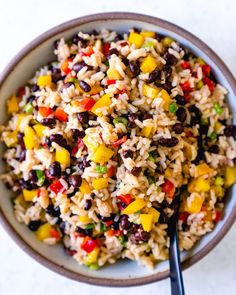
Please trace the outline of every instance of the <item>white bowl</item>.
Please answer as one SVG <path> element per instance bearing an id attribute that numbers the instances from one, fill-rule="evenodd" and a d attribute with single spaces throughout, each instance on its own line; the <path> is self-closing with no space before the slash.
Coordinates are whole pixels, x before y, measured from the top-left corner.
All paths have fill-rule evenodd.
<path id="1" fill-rule="evenodd" d="M 79 31 L 92 31 L 92 29 L 101 30 L 99 29 L 106 28 L 122 32 L 128 31 L 131 27 L 136 27 L 157 32 L 174 38 L 198 56 L 202 57 L 210 66 L 219 82 L 228 89 L 228 101 L 232 113 L 236 115 L 236 103 L 235 99 L 236 87 L 236 83 L 232 75 L 225 65 L 215 53 L 205 44 L 193 35 L 173 24 L 153 17 L 129 13 L 102 13 L 83 17 L 67 22 L 52 29 L 41 35 L 24 48 L 9 64 L 2 74 L 0 80 L 0 107 L 3 111 L 1 118 L 1 124 L 7 120 L 7 116 L 5 112 L 5 100 L 30 78 L 39 67 L 55 59 L 53 52 L 53 42 L 61 37 L 69 38 L 75 33 Z M 0 220 L 7 231 L 21 248 L 39 262 L 51 269 L 67 277 L 80 281 L 93 284 L 111 286 L 127 286 L 144 284 L 160 280 L 169 276 L 168 265 L 168 261 L 158 264 L 155 269 L 151 270 L 141 266 L 138 266 L 136 262 L 126 261 L 121 261 L 113 265 L 107 266 L 96 272 L 80 265 L 73 259 L 65 254 L 62 245 L 50 247 L 36 240 L 35 235 L 29 231 L 27 227 L 18 223 L 14 217 L 12 204 L 10 199 L 12 196 L 12 192 L 6 188 L 1 181 L 0 186 L 1 195 L 0 202 Z M 183 263 L 183 268 L 189 267 L 206 255 L 209 251 L 213 249 L 226 233 L 236 218 L 236 187 L 234 186 L 228 194 L 223 220 L 218 223 L 213 231 L 202 238 L 191 251 L 185 252 L 181 254 L 181 259 Z M 1 161 L 0 167 L 2 173 L 4 170 L 4 165 Z M 4 148 L 1 145 L 1 154 Z"/>

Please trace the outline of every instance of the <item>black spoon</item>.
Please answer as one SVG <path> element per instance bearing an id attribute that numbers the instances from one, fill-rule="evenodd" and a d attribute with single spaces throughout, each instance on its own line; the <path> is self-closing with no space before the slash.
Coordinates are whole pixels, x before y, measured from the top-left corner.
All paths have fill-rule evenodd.
<path id="1" fill-rule="evenodd" d="M 178 241 L 178 229 L 177 231 L 178 221 L 179 208 L 180 200 L 180 195 L 179 195 L 173 200 L 174 204 L 172 204 L 173 206 L 174 212 L 173 214 L 169 220 L 168 225 L 168 234 L 170 239 L 169 256 L 170 277 L 171 283 L 171 294 L 174 295 L 183 295 L 185 294 L 183 282 L 182 272 L 181 267 L 179 250 Z"/>

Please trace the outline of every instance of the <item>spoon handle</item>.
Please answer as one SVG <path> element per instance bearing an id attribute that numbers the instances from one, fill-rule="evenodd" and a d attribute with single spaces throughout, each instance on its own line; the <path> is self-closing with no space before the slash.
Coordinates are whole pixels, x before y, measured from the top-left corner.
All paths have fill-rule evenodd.
<path id="1" fill-rule="evenodd" d="M 169 258 L 170 269 L 171 289 L 171 294 L 174 295 L 183 295 L 185 294 L 182 275 L 180 257 L 178 243 L 178 238 L 177 229 L 176 227 L 175 232 L 175 233 L 170 236 L 170 243 L 169 254 L 170 260 Z"/>

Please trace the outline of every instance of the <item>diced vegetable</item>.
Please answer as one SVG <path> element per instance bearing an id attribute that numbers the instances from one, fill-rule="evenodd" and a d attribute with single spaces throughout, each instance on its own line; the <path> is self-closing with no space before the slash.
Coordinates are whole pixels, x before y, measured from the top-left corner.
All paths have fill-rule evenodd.
<path id="1" fill-rule="evenodd" d="M 63 184 L 60 180 L 59 178 L 58 180 L 54 181 L 49 187 L 49 189 L 55 193 L 55 194 L 62 193 L 66 191 L 66 189 L 63 185 Z"/>
<path id="2" fill-rule="evenodd" d="M 109 42 L 105 42 L 103 46 L 103 52 L 105 56 L 107 56 L 109 52 L 110 48 L 110 43 Z"/>
<path id="3" fill-rule="evenodd" d="M 113 122 L 115 124 L 121 123 L 126 126 L 127 126 L 128 122 L 128 119 L 124 117 L 118 117 L 114 119 Z"/>
<path id="4" fill-rule="evenodd" d="M 154 99 L 154 97 L 155 99 L 160 91 L 160 89 L 155 87 L 153 87 L 144 83 L 142 87 L 142 94 L 147 97 L 150 98 Z"/>
<path id="5" fill-rule="evenodd" d="M 23 192 L 22 190 L 23 194 L 24 200 L 28 202 L 32 202 L 35 196 L 37 196 L 37 191 L 39 190 L 29 190 L 23 189 Z"/>
<path id="6" fill-rule="evenodd" d="M 216 140 L 217 138 L 217 133 L 215 132 L 213 132 L 209 134 L 208 137 L 212 140 Z"/>
<path id="7" fill-rule="evenodd" d="M 126 142 L 127 138 L 126 134 L 125 136 L 124 136 L 121 138 L 117 140 L 112 143 L 112 146 L 115 148 L 119 146 L 125 142 Z"/>
<path id="8" fill-rule="evenodd" d="M 33 107 L 32 103 L 28 103 L 24 106 L 26 107 L 24 108 L 26 113 L 29 114 L 31 114 L 33 111 Z"/>
<path id="9" fill-rule="evenodd" d="M 90 92 L 87 94 L 93 95 L 97 94 L 104 89 L 99 85 L 96 85 L 96 84 L 92 86 Z"/>
<path id="10" fill-rule="evenodd" d="M 231 167 L 230 166 L 226 166 L 225 171 L 225 187 L 228 188 L 233 185 L 236 181 L 236 168 L 235 166 Z"/>
<path id="11" fill-rule="evenodd" d="M 92 112 L 98 116 L 102 116 L 102 113 L 98 110 L 101 108 L 105 107 L 109 107 L 111 104 L 112 103 L 110 98 L 109 94 L 106 94 L 102 96 L 93 106 L 91 110 L 91 112 Z"/>
<path id="12" fill-rule="evenodd" d="M 45 239 L 53 237 L 51 235 L 51 231 L 53 227 L 48 223 L 44 223 L 46 224 L 41 225 L 36 232 L 37 239 L 41 241 L 45 240 Z"/>
<path id="13" fill-rule="evenodd" d="M 199 178 L 196 180 L 195 187 L 198 192 L 208 192 L 210 189 L 210 181 L 206 179 L 202 178 Z"/>
<path id="14" fill-rule="evenodd" d="M 145 38 L 155 38 L 156 37 L 156 33 L 152 31 L 143 31 L 139 33 L 141 34 L 139 35 L 141 35 Z"/>
<path id="15" fill-rule="evenodd" d="M 204 164 L 200 164 L 196 166 L 195 171 L 195 176 L 198 177 L 208 174 L 212 173 L 214 170 L 207 165 L 206 163 L 202 163 Z"/>
<path id="16" fill-rule="evenodd" d="M 26 202 L 23 195 L 23 194 L 21 194 L 17 196 L 15 200 L 15 203 L 20 204 L 25 210 L 28 206 L 27 200 Z"/>
<path id="17" fill-rule="evenodd" d="M 66 112 L 65 112 L 61 109 L 57 108 L 54 114 L 55 118 L 59 120 L 59 121 L 66 122 L 68 121 L 68 116 Z"/>
<path id="18" fill-rule="evenodd" d="M 7 108 L 8 114 L 11 114 L 19 111 L 19 98 L 18 98 L 14 95 L 8 99 L 7 102 Z"/>
<path id="19" fill-rule="evenodd" d="M 190 85 L 190 82 L 188 81 L 185 82 L 180 84 L 181 87 L 184 92 L 190 92 L 192 89 Z"/>
<path id="20" fill-rule="evenodd" d="M 224 179 L 222 177 L 218 176 L 217 176 L 215 180 L 215 185 L 220 186 L 222 186 L 224 183 Z"/>
<path id="21" fill-rule="evenodd" d="M 206 77 L 202 79 L 204 84 L 208 86 L 209 89 L 212 93 L 214 90 L 215 86 L 212 80 L 211 80 L 207 77 Z"/>
<path id="22" fill-rule="evenodd" d="M 195 160 L 195 159 L 197 156 L 197 150 L 195 146 L 193 145 L 191 145 L 186 142 L 185 143 L 185 149 L 184 149 L 188 160 L 191 161 Z"/>
<path id="23" fill-rule="evenodd" d="M 90 194 L 92 191 L 88 183 L 84 178 L 82 181 L 82 183 L 79 189 L 82 194 Z"/>
<path id="24" fill-rule="evenodd" d="M 153 222 L 156 223 L 159 221 L 160 214 L 161 213 L 154 208 L 152 206 L 150 209 L 149 207 L 148 213 L 152 215 L 153 219 Z"/>
<path id="25" fill-rule="evenodd" d="M 204 201 L 204 197 L 203 199 L 200 195 L 196 194 L 194 194 L 194 198 L 192 198 L 192 194 L 189 198 L 191 198 L 191 202 L 189 202 L 189 199 L 186 200 L 184 210 L 185 211 L 191 214 L 194 213 L 199 213 L 201 211 L 202 205 Z"/>
<path id="26" fill-rule="evenodd" d="M 114 79 L 108 79 L 107 81 L 107 85 L 114 85 L 116 82 L 116 80 Z"/>
<path id="27" fill-rule="evenodd" d="M 89 253 L 88 254 L 87 258 L 86 263 L 91 264 L 96 262 L 97 260 L 100 249 L 99 249 L 97 246 L 94 250 Z"/>
<path id="28" fill-rule="evenodd" d="M 225 192 L 224 188 L 220 185 L 215 185 L 214 188 L 215 194 L 217 198 L 222 198 L 223 197 Z"/>
<path id="29" fill-rule="evenodd" d="M 114 166 L 110 166 L 112 167 L 108 168 L 107 175 L 109 177 L 113 177 L 115 175 L 116 171 L 116 167 Z"/>
<path id="30" fill-rule="evenodd" d="M 71 60 L 69 59 L 67 60 L 61 64 L 61 69 L 67 76 L 72 70 L 73 69 L 69 68 L 69 62 L 71 62 Z"/>
<path id="31" fill-rule="evenodd" d="M 87 216 L 89 215 L 85 215 L 83 216 L 79 216 L 79 221 L 85 224 L 87 224 L 91 223 L 92 220 Z"/>
<path id="32" fill-rule="evenodd" d="M 205 64 L 203 65 L 202 66 L 202 71 L 205 76 L 209 76 L 211 71 L 211 69 L 209 65 Z"/>
<path id="33" fill-rule="evenodd" d="M 107 172 L 107 168 L 108 167 L 104 166 L 97 165 L 95 170 L 96 170 L 97 173 L 100 173 L 105 174 Z"/>
<path id="34" fill-rule="evenodd" d="M 78 100 L 78 105 L 82 107 L 83 109 L 88 111 L 91 110 L 94 105 L 95 105 L 96 101 L 93 99 L 89 97 L 84 99 L 83 99 L 79 101 Z"/>
<path id="35" fill-rule="evenodd" d="M 90 269 L 95 271 L 99 269 L 99 267 L 98 263 L 93 263 L 89 265 L 89 267 Z"/>
<path id="36" fill-rule="evenodd" d="M 51 77 L 50 75 L 46 75 L 44 76 L 39 76 L 38 80 L 37 81 L 37 85 L 41 87 L 46 87 L 51 85 L 52 81 Z"/>
<path id="37" fill-rule="evenodd" d="M 168 111 L 169 109 L 170 103 L 171 105 L 172 100 L 170 96 L 166 90 L 162 89 L 159 93 L 159 96 L 163 99 L 164 103 L 163 106 L 164 110 Z"/>
<path id="38" fill-rule="evenodd" d="M 202 58 L 198 57 L 196 58 L 198 59 L 196 59 L 200 66 L 201 65 L 205 65 L 205 62 Z"/>
<path id="39" fill-rule="evenodd" d="M 39 113 L 44 117 L 47 117 L 53 113 L 53 110 L 52 109 L 48 107 L 40 106 L 38 109 Z"/>
<path id="40" fill-rule="evenodd" d="M 58 160 L 58 162 L 66 167 L 70 166 L 70 155 L 69 151 L 64 148 L 61 147 L 61 148 L 56 149 L 56 153 L 55 158 L 57 162 Z"/>
<path id="41" fill-rule="evenodd" d="M 218 120 L 215 124 L 214 128 L 217 134 L 218 132 L 219 134 L 219 131 L 223 128 L 223 124 L 221 124 Z"/>
<path id="42" fill-rule="evenodd" d="M 136 199 L 136 200 L 129 204 L 122 212 L 122 214 L 128 214 L 126 215 L 132 214 L 140 210 L 146 206 L 146 202 L 142 199 Z"/>
<path id="43" fill-rule="evenodd" d="M 142 48 L 150 48 L 154 47 L 154 45 L 152 41 L 146 41 L 142 46 Z"/>
<path id="44" fill-rule="evenodd" d="M 198 90 L 199 89 L 200 90 L 204 85 L 203 81 L 201 79 L 200 82 L 199 80 L 196 86 Z"/>
<path id="45" fill-rule="evenodd" d="M 14 131 L 10 132 L 5 132 L 4 135 L 3 139 L 5 143 L 7 146 L 8 147 L 12 147 L 16 145 L 18 141 L 17 136 L 17 131 Z"/>
<path id="46" fill-rule="evenodd" d="M 172 38 L 168 37 L 164 37 L 161 41 L 162 45 L 166 46 L 164 47 L 169 47 L 170 46 L 173 41 L 174 43 L 174 40 Z"/>
<path id="47" fill-rule="evenodd" d="M 144 58 L 141 64 L 140 68 L 143 73 L 150 73 L 157 67 L 159 63 L 158 62 L 155 58 L 150 55 L 148 55 L 148 56 Z"/>
<path id="48" fill-rule="evenodd" d="M 92 47 L 93 46 L 89 46 L 87 50 L 85 51 L 87 52 L 83 51 L 82 50 L 82 55 L 85 56 L 89 56 L 90 57 L 93 53 L 94 55 L 94 51 Z"/>
<path id="49" fill-rule="evenodd" d="M 223 111 L 222 107 L 220 106 L 218 102 L 215 102 L 213 105 L 214 111 L 215 109 L 216 114 L 221 115 Z"/>
<path id="50" fill-rule="evenodd" d="M 152 226 L 153 219 L 153 215 L 151 214 L 140 214 L 140 219 L 143 229 L 148 232 L 151 230 Z"/>
<path id="51" fill-rule="evenodd" d="M 107 71 L 107 73 L 108 79 L 113 80 L 118 80 L 122 79 L 122 77 L 119 72 L 115 69 L 111 68 L 110 67 Z"/>
<path id="52" fill-rule="evenodd" d="M 143 44 L 144 40 L 144 37 L 142 35 L 135 32 L 131 32 L 129 36 L 128 41 L 132 44 L 134 44 L 136 48 L 140 48 Z"/>
<path id="53" fill-rule="evenodd" d="M 141 132 L 142 136 L 146 137 L 150 137 L 150 136 L 152 133 L 153 127 L 148 126 L 144 126 L 146 127 L 143 127 Z"/>
<path id="54" fill-rule="evenodd" d="M 165 192 L 168 196 L 169 198 L 173 198 L 175 191 L 175 187 L 173 183 L 167 179 L 165 179 L 165 182 L 161 185 L 162 191 L 163 192 Z"/>
<path id="55" fill-rule="evenodd" d="M 108 179 L 106 178 L 97 178 L 99 179 L 95 179 L 92 181 L 92 185 L 95 190 L 100 190 L 108 187 Z"/>
<path id="56" fill-rule="evenodd" d="M 24 120 L 27 116 L 28 118 L 28 114 L 18 114 L 17 117 L 16 130 L 20 130 L 20 126 L 22 122 L 22 120 Z"/>
<path id="57" fill-rule="evenodd" d="M 42 186 L 45 180 L 45 175 L 43 171 L 41 170 L 36 170 L 36 174 L 38 179 L 38 185 L 41 186 Z"/>
<path id="58" fill-rule="evenodd" d="M 91 253 L 97 246 L 97 242 L 93 239 L 89 237 L 85 237 L 84 240 L 81 245 L 81 249 L 82 249 L 88 253 Z"/>
<path id="59" fill-rule="evenodd" d="M 60 233 L 54 228 L 51 228 L 50 232 L 50 236 L 56 239 L 57 240 L 59 240 L 61 237 Z"/>
<path id="60" fill-rule="evenodd" d="M 171 113 L 175 113 L 176 112 L 178 108 L 176 102 L 172 102 L 169 106 L 169 112 Z"/>
<path id="61" fill-rule="evenodd" d="M 104 163 L 108 162 L 113 155 L 114 153 L 111 149 L 107 148 L 104 144 L 101 144 L 96 150 L 94 153 L 94 154 L 91 159 L 91 160 L 95 162 L 103 165 Z"/>
<path id="62" fill-rule="evenodd" d="M 133 198 L 133 196 L 129 194 L 123 195 L 123 194 L 119 196 L 117 196 L 117 200 L 118 199 L 123 203 L 127 205 L 128 205 L 132 202 Z"/>
<path id="63" fill-rule="evenodd" d="M 24 133 L 24 138 L 23 138 L 26 149 L 29 149 L 30 150 L 36 147 L 37 147 L 38 141 L 37 142 L 37 137 L 32 127 L 31 127 L 27 125 L 25 128 Z"/>
<path id="64" fill-rule="evenodd" d="M 93 152 L 96 151 L 97 147 L 98 146 L 94 144 L 89 141 L 89 135 L 86 135 L 83 139 L 83 143 L 85 144 L 87 148 Z"/>
<path id="65" fill-rule="evenodd" d="M 33 127 L 33 128 L 35 131 L 38 137 L 40 137 L 44 136 L 43 131 L 46 130 L 46 127 L 41 124 L 37 123 L 39 124 L 35 124 Z"/>

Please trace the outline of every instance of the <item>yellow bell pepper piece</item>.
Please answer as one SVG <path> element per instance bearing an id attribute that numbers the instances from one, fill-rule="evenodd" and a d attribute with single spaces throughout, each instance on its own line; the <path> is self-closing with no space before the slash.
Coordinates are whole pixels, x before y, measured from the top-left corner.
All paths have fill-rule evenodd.
<path id="1" fill-rule="evenodd" d="M 210 181 L 203 178 L 199 178 L 198 180 L 197 178 L 195 185 L 196 191 L 201 192 L 208 192 L 210 189 Z"/>
<path id="2" fill-rule="evenodd" d="M 100 190 L 108 187 L 108 179 L 106 178 L 97 178 L 99 179 L 95 179 L 92 181 L 92 185 L 95 190 Z"/>
<path id="3" fill-rule="evenodd" d="M 230 166 L 226 166 L 225 171 L 225 187 L 228 188 L 233 185 L 236 181 L 236 168 L 235 166 L 231 167 Z"/>
<path id="4" fill-rule="evenodd" d="M 118 80 L 122 79 L 122 77 L 119 72 L 115 69 L 113 69 L 109 68 L 107 72 L 107 75 L 109 79 L 114 80 Z"/>
<path id="5" fill-rule="evenodd" d="M 212 221 L 212 217 L 213 215 L 211 211 L 205 211 L 205 213 L 204 211 L 205 215 L 203 219 L 205 221 Z"/>
<path id="6" fill-rule="evenodd" d="M 103 163 L 108 162 L 113 155 L 114 153 L 115 152 L 105 146 L 104 144 L 101 144 L 96 150 L 94 154 L 91 159 L 93 161 L 100 164 L 105 164 Z"/>
<path id="7" fill-rule="evenodd" d="M 199 64 L 201 65 L 205 65 L 205 61 L 201 58 L 199 57 L 196 59 Z"/>
<path id="8" fill-rule="evenodd" d="M 33 128 L 35 131 L 38 137 L 40 137 L 44 136 L 43 131 L 46 130 L 46 127 L 41 124 L 35 124 L 33 127 Z"/>
<path id="9" fill-rule="evenodd" d="M 37 196 L 37 191 L 39 190 L 29 190 L 23 189 L 23 194 L 24 200 L 28 202 L 32 202 L 35 196 Z"/>
<path id="10" fill-rule="evenodd" d="M 89 135 L 87 135 L 82 139 L 84 143 L 89 150 L 93 152 L 97 149 L 98 145 L 96 145 L 90 142 L 89 139 Z"/>
<path id="11" fill-rule="evenodd" d="M 193 193 L 195 191 L 196 183 L 196 179 L 191 181 L 190 181 L 188 185 L 188 191 L 189 193 Z"/>
<path id="12" fill-rule="evenodd" d="M 37 85 L 40 87 L 43 87 L 50 86 L 52 82 L 51 76 L 49 75 L 45 75 L 43 76 L 39 76 L 37 81 Z"/>
<path id="13" fill-rule="evenodd" d="M 12 97 L 7 100 L 7 108 L 8 114 L 11 114 L 19 111 L 19 98 L 17 98 L 14 94 Z"/>
<path id="14" fill-rule="evenodd" d="M 148 55 L 148 56 L 144 58 L 141 64 L 140 68 L 143 73 L 150 73 L 157 67 L 159 63 L 155 58 L 150 55 Z"/>
<path id="15" fill-rule="evenodd" d="M 21 114 L 17 115 L 16 131 L 17 130 L 21 129 L 20 128 L 20 125 L 23 119 L 27 117 L 29 115 L 25 114 Z"/>
<path id="16" fill-rule="evenodd" d="M 151 230 L 152 226 L 153 219 L 153 215 L 151 214 L 140 214 L 140 219 L 143 229 L 148 232 Z"/>
<path id="17" fill-rule="evenodd" d="M 146 137 L 150 137 L 151 134 L 153 129 L 154 128 L 146 126 L 144 127 L 143 127 L 141 132 L 142 136 Z"/>
<path id="18" fill-rule="evenodd" d="M 169 47 L 174 40 L 173 39 L 169 37 L 166 37 L 162 39 L 161 42 L 163 46 L 168 47 Z"/>
<path id="19" fill-rule="evenodd" d="M 91 219 L 87 216 L 89 215 L 84 215 L 86 216 L 79 216 L 79 221 L 82 223 L 86 224 L 91 223 Z"/>
<path id="20" fill-rule="evenodd" d="M 126 215 L 132 214 L 140 210 L 146 206 L 146 202 L 142 199 L 136 199 L 136 200 L 129 204 L 122 212 L 122 214 L 128 214 Z"/>
<path id="21" fill-rule="evenodd" d="M 215 185 L 217 186 L 214 186 L 214 189 L 216 197 L 221 198 L 223 197 L 225 192 L 223 187 L 219 185 Z"/>
<path id="22" fill-rule="evenodd" d="M 153 219 L 153 222 L 156 223 L 159 221 L 160 214 L 161 213 L 154 208 L 152 206 L 150 209 L 149 207 L 148 213 L 152 215 Z"/>
<path id="23" fill-rule="evenodd" d="M 66 167 L 70 166 L 70 155 L 69 151 L 64 148 L 58 148 L 60 149 L 56 149 L 56 153 L 55 158 L 57 162 L 58 160 L 58 162 Z"/>
<path id="24" fill-rule="evenodd" d="M 223 126 L 223 124 L 221 124 L 221 123 L 217 121 L 215 124 L 214 129 L 217 134 L 222 128 Z"/>
<path id="25" fill-rule="evenodd" d="M 5 143 L 8 146 L 6 147 L 11 147 L 16 145 L 18 141 L 17 138 L 17 132 L 15 131 L 11 131 L 13 132 L 8 132 L 4 133 L 4 135 L 3 139 Z"/>
<path id="26" fill-rule="evenodd" d="M 93 85 L 90 92 L 89 93 L 90 95 L 94 95 L 99 93 L 99 92 L 103 90 L 104 89 L 100 86 L 95 84 L 96 85 Z"/>
<path id="27" fill-rule="evenodd" d="M 26 209 L 28 204 L 27 203 L 24 198 L 23 194 L 21 194 L 17 196 L 15 200 L 15 202 L 19 204 L 24 208 Z"/>
<path id="28" fill-rule="evenodd" d="M 102 96 L 94 105 L 91 110 L 91 112 L 92 112 L 98 116 L 102 116 L 102 114 L 103 113 L 99 112 L 99 109 L 104 107 L 108 107 L 110 106 L 112 102 L 110 97 L 109 94 L 106 94 Z"/>
<path id="29" fill-rule="evenodd" d="M 144 40 L 144 37 L 142 35 L 135 32 L 131 32 L 129 36 L 128 41 L 132 44 L 134 44 L 136 48 L 140 48 L 143 44 Z"/>
<path id="30" fill-rule="evenodd" d="M 46 224 L 41 225 L 36 232 L 36 236 L 38 240 L 43 241 L 43 240 L 51 237 L 51 231 L 53 227 L 48 223 L 44 223 Z"/>
<path id="31" fill-rule="evenodd" d="M 147 97 L 150 98 L 154 99 L 156 96 L 157 98 L 159 91 L 160 93 L 160 89 L 158 88 L 153 87 L 148 85 L 144 83 L 142 87 L 142 94 Z"/>
<path id="32" fill-rule="evenodd" d="M 186 200 L 184 208 L 184 212 L 185 211 L 191 214 L 194 213 L 199 213 L 201 211 L 202 205 L 204 201 L 204 198 L 203 198 L 199 195 L 196 194 L 194 198 L 191 202 L 190 205 L 188 201 L 189 200 Z"/>
<path id="33" fill-rule="evenodd" d="M 172 169 L 168 167 L 165 171 L 165 177 L 167 177 L 167 178 L 172 176 L 173 174 L 173 170 Z"/>
<path id="34" fill-rule="evenodd" d="M 155 38 L 156 34 L 155 32 L 151 31 L 143 31 L 139 33 L 141 34 L 139 35 L 141 35 L 145 38 Z"/>
<path id="35" fill-rule="evenodd" d="M 97 246 L 92 252 L 88 253 L 87 259 L 86 263 L 89 264 L 96 263 L 98 256 L 98 255 L 100 251 L 100 250 Z"/>
<path id="36" fill-rule="evenodd" d="M 163 99 L 164 103 L 163 106 L 164 110 L 168 111 L 169 109 L 170 103 L 171 105 L 172 100 L 170 96 L 166 90 L 164 89 L 163 89 L 159 92 L 159 96 Z"/>
<path id="37" fill-rule="evenodd" d="M 27 125 L 25 128 L 24 132 L 24 136 L 23 138 L 26 149 L 29 149 L 30 150 L 36 147 L 37 147 L 38 142 L 37 141 L 37 137 L 32 127 L 31 127 Z"/>
<path id="38" fill-rule="evenodd" d="M 79 189 L 82 194 L 90 194 L 92 191 L 88 183 L 84 178 L 82 181 L 82 183 Z"/>
<path id="39" fill-rule="evenodd" d="M 207 174 L 212 173 L 214 170 L 207 165 L 206 163 L 202 163 L 204 164 L 200 164 L 196 166 L 196 172 L 195 170 L 196 177 L 197 177 Z"/>

